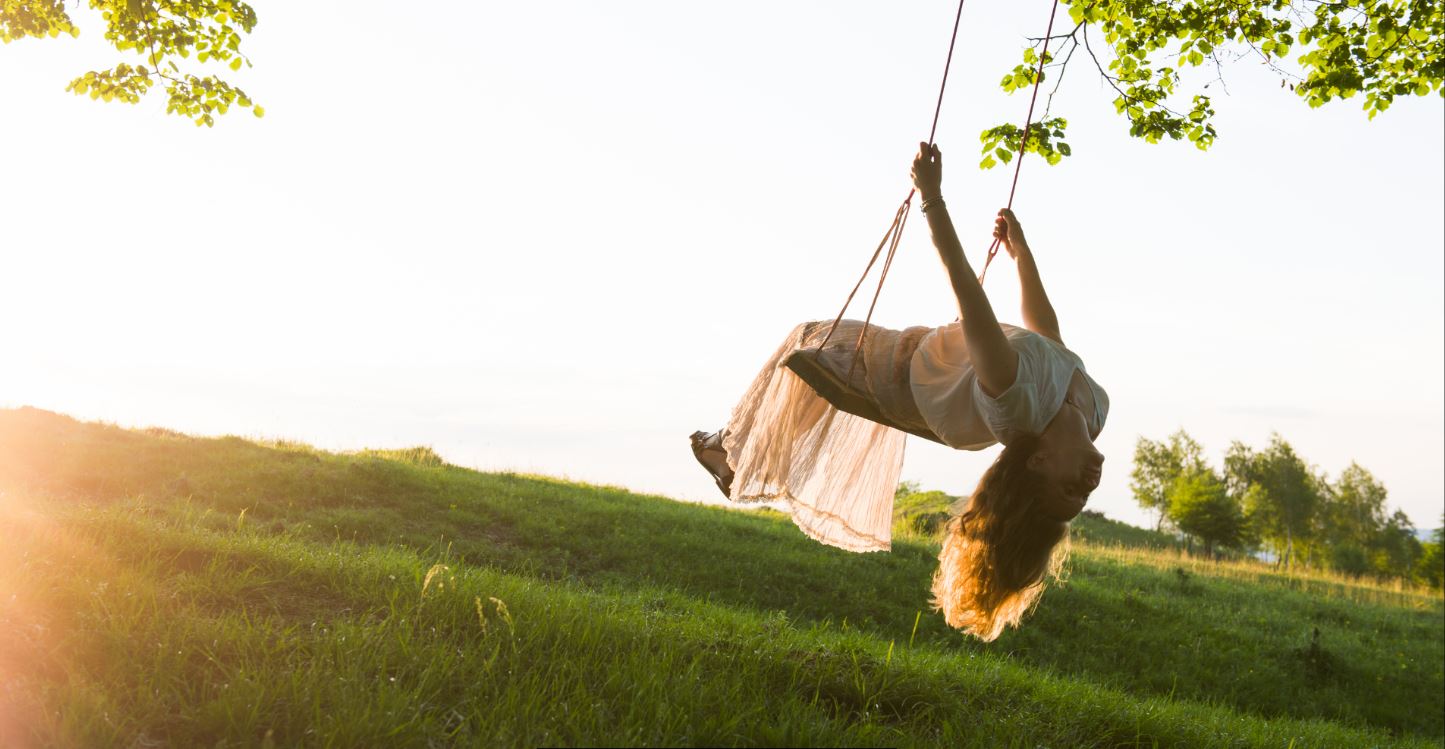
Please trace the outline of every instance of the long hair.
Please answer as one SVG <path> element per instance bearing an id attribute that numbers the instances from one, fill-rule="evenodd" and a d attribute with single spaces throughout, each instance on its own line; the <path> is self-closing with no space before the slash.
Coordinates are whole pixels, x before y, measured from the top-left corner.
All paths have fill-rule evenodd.
<path id="1" fill-rule="evenodd" d="M 1027 468 L 1027 462 L 1038 446 L 1038 437 L 1022 436 L 1010 442 L 981 478 L 964 511 L 948 522 L 932 586 L 933 606 L 942 612 L 948 624 L 984 641 L 995 640 L 1006 626 L 1016 625 L 1038 600 L 1048 574 L 1058 578 L 1068 554 L 1068 523 L 1046 517 L 1037 505 L 1047 487 L 1041 477 Z"/>

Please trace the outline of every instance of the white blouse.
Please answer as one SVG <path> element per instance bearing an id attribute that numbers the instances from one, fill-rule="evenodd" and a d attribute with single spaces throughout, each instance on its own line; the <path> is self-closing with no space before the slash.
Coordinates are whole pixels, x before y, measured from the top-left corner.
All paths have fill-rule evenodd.
<path id="1" fill-rule="evenodd" d="M 1101 432 L 1110 406 L 1106 392 L 1088 375 L 1079 356 L 1056 341 L 1023 328 L 1005 324 L 1001 325 L 1010 346 L 1018 355 L 1017 378 L 1010 388 L 996 398 L 988 396 L 979 385 L 960 322 L 955 321 L 924 336 L 910 361 L 911 388 L 916 403 L 928 426 L 948 445 L 957 449 L 979 450 L 1000 442 L 1007 444 L 1018 434 L 1040 434 L 1064 404 L 1074 372 L 1079 370 L 1092 391 L 1095 412 L 1086 415 L 1091 435 Z"/>

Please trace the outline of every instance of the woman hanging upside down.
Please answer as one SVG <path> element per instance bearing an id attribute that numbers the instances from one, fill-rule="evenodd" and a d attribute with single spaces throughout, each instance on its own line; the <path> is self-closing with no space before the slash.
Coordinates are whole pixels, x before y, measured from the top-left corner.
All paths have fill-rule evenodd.
<path id="1" fill-rule="evenodd" d="M 980 450 L 1000 442 L 1005 447 L 982 477 L 963 510 L 949 521 L 932 587 L 933 603 L 950 625 L 985 640 L 994 640 L 1005 626 L 1015 625 L 1039 597 L 1047 574 L 1057 574 L 1067 552 L 1068 527 L 1100 480 L 1103 455 L 1093 446 L 1108 413 L 1108 396 L 1086 373 L 1081 359 L 1063 344 L 1057 320 L 1020 225 L 1010 210 L 1000 210 L 993 233 L 1017 262 L 1022 291 L 1022 328 L 1000 323 L 963 251 L 941 195 L 941 155 L 936 146 L 921 144 L 911 175 L 961 313 L 961 320 L 941 327 L 892 330 L 851 320 L 804 323 L 795 327 L 743 396 L 723 431 L 692 434 L 693 451 L 727 497 L 737 502 L 786 501 L 796 524 L 808 535 L 824 543 L 855 551 L 889 550 L 893 499 L 902 464 L 905 432 L 923 436 L 958 449 Z"/>

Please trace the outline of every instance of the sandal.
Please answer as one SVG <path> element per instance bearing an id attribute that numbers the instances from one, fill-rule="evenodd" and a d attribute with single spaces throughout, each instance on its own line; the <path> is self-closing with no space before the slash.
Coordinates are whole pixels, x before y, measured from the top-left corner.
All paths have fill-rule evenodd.
<path id="1" fill-rule="evenodd" d="M 695 457 L 714 479 L 716 484 L 725 497 L 731 498 L 730 489 L 733 474 L 727 463 L 727 454 L 721 443 L 720 433 L 693 432 L 690 438 L 693 452 Z"/>

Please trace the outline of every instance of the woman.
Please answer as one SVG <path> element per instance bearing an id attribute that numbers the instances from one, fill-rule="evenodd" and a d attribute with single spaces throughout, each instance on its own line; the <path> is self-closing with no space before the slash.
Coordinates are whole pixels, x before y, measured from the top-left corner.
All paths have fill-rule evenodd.
<path id="1" fill-rule="evenodd" d="M 892 500 L 901 467 L 905 432 L 922 435 L 959 449 L 980 450 L 1000 442 L 1005 446 L 959 513 L 949 521 L 932 587 L 934 603 L 951 625 L 987 641 L 996 638 L 1005 626 L 1016 625 L 1042 592 L 1045 575 L 1056 573 L 1067 553 L 1068 522 L 1079 514 L 1100 479 L 1103 456 L 1093 446 L 1108 413 L 1107 395 L 1086 373 L 1081 359 L 1064 346 L 1056 317 L 1020 225 L 1010 210 L 1000 210 L 993 234 L 1017 262 L 1022 290 L 1022 328 L 1000 324 L 963 251 L 941 195 L 941 155 L 937 147 L 922 143 L 911 174 L 960 311 L 960 321 L 937 328 L 918 327 L 897 331 L 869 325 L 861 351 L 856 347 L 863 324 L 844 320 L 833 336 L 831 322 L 800 324 L 759 374 L 722 432 L 693 434 L 693 452 L 732 501 L 786 501 L 798 526 L 816 540 L 855 551 L 890 549 Z"/>

